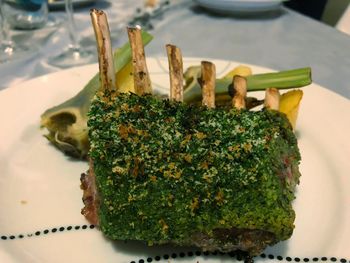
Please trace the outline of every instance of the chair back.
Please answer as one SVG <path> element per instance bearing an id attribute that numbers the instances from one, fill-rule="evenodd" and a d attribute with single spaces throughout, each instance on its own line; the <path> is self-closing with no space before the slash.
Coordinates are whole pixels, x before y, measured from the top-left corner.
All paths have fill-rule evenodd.
<path id="1" fill-rule="evenodd" d="M 349 4 L 340 18 L 337 23 L 335 27 L 339 30 L 350 35 L 350 4 Z"/>

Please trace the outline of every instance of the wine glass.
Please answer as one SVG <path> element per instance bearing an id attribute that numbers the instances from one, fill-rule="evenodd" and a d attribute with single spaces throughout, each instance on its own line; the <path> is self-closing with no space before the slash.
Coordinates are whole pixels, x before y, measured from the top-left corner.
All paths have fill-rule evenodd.
<path id="1" fill-rule="evenodd" d="M 143 6 L 136 9 L 136 13 L 133 18 L 129 21 L 129 25 L 139 25 L 145 30 L 150 30 L 154 29 L 154 20 L 161 18 L 164 12 L 168 10 L 170 7 L 170 1 L 168 0 L 144 0 Z"/>
<path id="2" fill-rule="evenodd" d="M 70 43 L 68 47 L 64 52 L 57 55 L 48 59 L 48 63 L 51 65 L 62 68 L 66 68 L 76 66 L 88 64 L 96 61 L 95 57 L 93 52 L 83 49 L 80 45 L 77 36 L 76 31 L 77 31 L 75 22 L 73 14 L 73 7 L 72 0 L 65 0 L 65 9 L 67 17 L 69 38 L 70 39 Z"/>
<path id="3" fill-rule="evenodd" d="M 29 47 L 17 44 L 13 41 L 10 35 L 9 26 L 8 22 L 5 18 L 3 10 L 3 0 L 0 0 L 0 64 L 3 63 L 23 58 L 26 55 L 32 51 L 34 50 L 30 48 Z"/>

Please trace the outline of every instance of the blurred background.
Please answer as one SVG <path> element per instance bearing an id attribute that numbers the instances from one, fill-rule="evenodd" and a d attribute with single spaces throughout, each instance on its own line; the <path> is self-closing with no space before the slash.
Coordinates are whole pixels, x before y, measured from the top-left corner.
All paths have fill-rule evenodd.
<path id="1" fill-rule="evenodd" d="M 248 15 L 232 10 L 232 14 L 221 14 L 207 8 L 203 3 L 218 6 L 231 1 L 208 0 L 65 0 L 14 0 L 0 0 L 3 6 L 0 18 L 0 45 L 3 55 L 0 54 L 0 90 L 28 79 L 65 68 L 97 62 L 96 43 L 89 16 L 89 8 L 105 9 L 109 15 L 112 43 L 115 48 L 128 40 L 125 31 L 126 25 L 140 25 L 146 30 L 157 36 L 158 41 L 147 50 L 151 56 L 161 56 L 164 43 L 177 43 L 182 47 L 186 56 L 199 57 L 209 54 L 220 59 L 232 59 L 254 64 L 260 64 L 279 70 L 289 67 L 298 67 L 302 64 L 312 65 L 315 70 L 314 79 L 327 86 L 332 84 L 327 65 L 332 63 L 336 64 L 345 59 L 341 50 L 349 50 L 350 20 L 350 0 L 270 0 L 272 4 L 278 3 L 278 9 L 260 13 L 252 12 Z M 28 3 L 38 3 L 43 7 L 38 10 L 47 20 L 40 28 L 20 28 L 11 24 L 11 14 L 21 13 L 25 8 L 34 9 Z M 240 3 L 250 7 L 251 11 L 256 10 L 256 3 L 248 0 L 242 1 L 232 0 L 231 3 Z M 216 38 L 206 38 L 201 45 L 201 49 L 195 48 L 198 38 L 212 33 Z M 350 62 L 344 61 L 343 76 L 348 76 L 346 69 L 350 67 Z M 257 46 L 252 39 L 261 40 Z M 283 63 L 278 62 L 280 57 L 284 57 Z M 350 92 L 343 83 L 346 94 Z M 215 48 L 219 41 L 221 48 Z M 280 8 L 282 4 L 288 8 Z M 297 60 L 300 56 L 304 60 Z"/>
<path id="2" fill-rule="evenodd" d="M 350 0 L 292 0 L 286 2 L 285 5 L 286 6 L 311 17 L 317 20 L 323 21 L 325 23 L 332 26 L 335 26 L 346 10 L 346 9 L 350 2 Z"/>

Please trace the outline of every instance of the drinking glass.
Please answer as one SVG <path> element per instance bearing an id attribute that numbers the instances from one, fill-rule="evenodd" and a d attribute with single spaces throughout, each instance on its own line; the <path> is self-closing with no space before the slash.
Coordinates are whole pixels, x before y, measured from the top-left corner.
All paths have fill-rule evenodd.
<path id="1" fill-rule="evenodd" d="M 94 54 L 91 51 L 85 50 L 81 47 L 78 40 L 76 31 L 77 31 L 75 22 L 73 14 L 73 7 L 72 0 L 65 0 L 65 9 L 67 17 L 69 38 L 70 39 L 70 43 L 67 49 L 62 53 L 56 56 L 49 58 L 48 61 L 49 64 L 57 67 L 64 68 L 88 64 L 96 61 Z"/>
<path id="2" fill-rule="evenodd" d="M 15 29 L 26 30 L 34 30 L 39 29 L 45 27 L 48 20 L 48 5 L 47 0 L 3 0 L 3 13 L 5 16 L 7 21 L 11 28 Z"/>
<path id="3" fill-rule="evenodd" d="M 10 35 L 9 26 L 8 22 L 7 21 L 4 16 L 3 4 L 3 0 L 0 0 L 0 64 L 6 62 L 15 60 L 20 59 L 24 56 L 33 51 L 33 49 L 27 47 L 27 46 L 16 44 L 12 39 Z"/>

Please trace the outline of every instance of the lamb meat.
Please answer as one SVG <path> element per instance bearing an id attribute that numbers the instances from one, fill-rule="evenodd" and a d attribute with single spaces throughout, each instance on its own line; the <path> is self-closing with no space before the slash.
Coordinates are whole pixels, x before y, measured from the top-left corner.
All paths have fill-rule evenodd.
<path id="1" fill-rule="evenodd" d="M 240 249 L 255 255 L 259 253 L 267 246 L 289 238 L 293 232 L 295 215 L 291 203 L 294 198 L 294 187 L 299 178 L 298 165 L 300 158 L 296 139 L 289 123 L 285 116 L 276 111 L 267 110 L 257 111 L 212 109 L 190 106 L 183 103 L 160 99 L 151 95 L 119 94 L 112 104 L 105 102 L 105 98 L 97 98 L 92 104 L 89 123 L 91 147 L 90 154 L 100 200 L 98 211 L 99 225 L 103 233 L 110 238 L 121 240 L 141 240 L 153 244 L 173 243 L 179 245 L 195 245 L 209 251 L 219 250 L 225 252 Z"/>
<path id="2" fill-rule="evenodd" d="M 188 105 L 181 101 L 181 91 L 172 91 L 174 98 L 164 99 L 151 94 L 148 78 L 139 72 L 148 73 L 147 68 L 135 68 L 135 75 L 147 82 L 145 89 L 138 85 L 135 93 L 118 93 L 105 70 L 100 72 L 103 85 L 92 101 L 88 120 L 90 147 L 90 168 L 88 174 L 82 177 L 85 207 L 83 213 L 91 223 L 97 224 L 106 237 L 116 240 L 140 240 L 150 245 L 170 243 L 181 246 L 196 246 L 205 251 L 228 251 L 242 250 L 253 256 L 259 254 L 268 246 L 291 237 L 294 227 L 295 213 L 291 204 L 295 197 L 294 191 L 300 175 L 298 168 L 300 157 L 297 141 L 290 123 L 284 114 L 278 112 L 278 90 L 267 89 L 264 110 L 250 111 L 245 108 L 246 82 L 243 77 L 235 77 L 232 84 L 236 90 L 231 109 L 215 107 L 215 65 L 205 61 L 202 65 L 202 75 L 203 105 Z M 180 82 L 172 80 L 177 85 L 170 90 L 181 88 Z M 183 64 L 178 61 L 168 68 Z M 99 61 L 104 65 L 109 65 L 107 61 Z M 145 67 L 146 63 L 134 63 Z M 133 35 L 139 31 L 132 29 Z M 143 50 L 134 53 L 144 54 Z"/>

